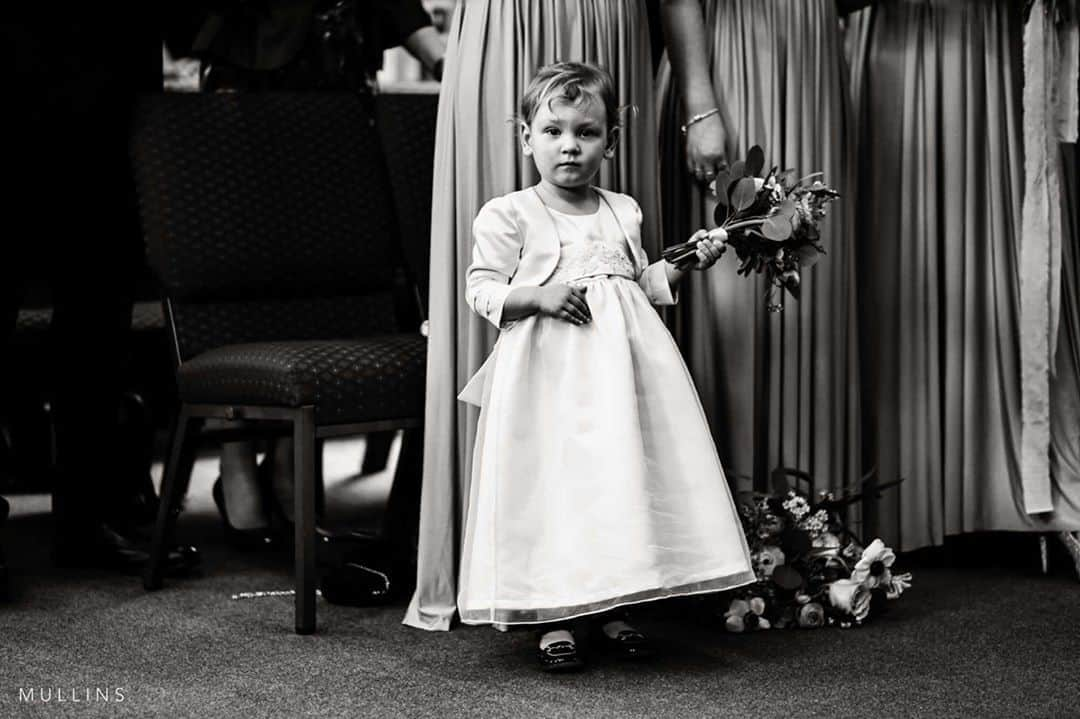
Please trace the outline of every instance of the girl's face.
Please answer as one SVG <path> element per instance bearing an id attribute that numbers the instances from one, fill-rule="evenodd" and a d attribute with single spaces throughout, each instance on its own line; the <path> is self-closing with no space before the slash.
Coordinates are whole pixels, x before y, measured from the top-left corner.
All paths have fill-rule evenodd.
<path id="1" fill-rule="evenodd" d="M 608 131 L 605 112 L 601 103 L 591 99 L 575 105 L 559 99 L 550 103 L 545 99 L 538 104 L 537 111 L 531 123 L 522 123 L 521 136 L 524 154 L 532 157 L 542 178 L 553 185 L 568 189 L 588 186 L 599 171 L 603 159 L 613 157 L 618 128 Z"/>

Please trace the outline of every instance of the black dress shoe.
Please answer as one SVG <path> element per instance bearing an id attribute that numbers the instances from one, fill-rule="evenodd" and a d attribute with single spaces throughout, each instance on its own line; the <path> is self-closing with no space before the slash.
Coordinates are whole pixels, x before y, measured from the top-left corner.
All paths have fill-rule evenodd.
<path id="1" fill-rule="evenodd" d="M 543 671 L 551 673 L 560 673 L 577 671 L 584 667 L 584 662 L 578 652 L 575 641 L 561 640 L 551 643 L 539 649 L 538 657 Z"/>
<path id="2" fill-rule="evenodd" d="M 73 533 L 60 533 L 55 549 L 55 561 L 58 566 L 68 568 L 94 568 L 135 575 L 140 574 L 149 558 L 149 551 L 107 524 L 98 523 Z M 169 549 L 165 564 L 165 573 L 171 576 L 180 576 L 188 574 L 197 568 L 202 561 L 197 548 L 190 546 L 176 546 Z"/>
<path id="3" fill-rule="evenodd" d="M 649 639 L 639 630 L 629 627 L 618 632 L 615 637 L 611 637 L 601 629 L 600 634 L 604 645 L 615 653 L 619 658 L 627 660 L 636 660 L 645 659 L 653 656 L 655 651 Z"/>
<path id="4" fill-rule="evenodd" d="M 321 590 L 324 598 L 330 603 L 349 606 L 374 606 L 386 604 L 396 596 L 390 575 L 375 568 L 353 562 L 349 562 L 329 570 L 321 581 Z"/>
<path id="5" fill-rule="evenodd" d="M 224 523 L 226 541 L 234 548 L 246 551 L 281 551 L 288 545 L 280 534 L 269 527 L 264 527 L 248 529 L 238 529 L 234 527 L 230 523 L 224 498 L 222 482 L 219 476 L 212 487 L 212 496 Z"/>

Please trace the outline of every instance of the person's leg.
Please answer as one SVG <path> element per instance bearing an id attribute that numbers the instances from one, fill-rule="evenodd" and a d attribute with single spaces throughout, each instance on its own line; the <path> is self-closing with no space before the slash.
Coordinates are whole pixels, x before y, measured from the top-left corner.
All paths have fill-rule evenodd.
<path id="1" fill-rule="evenodd" d="M 293 444 L 290 438 L 278 438 L 272 442 L 271 449 L 265 461 L 271 462 L 271 471 L 273 495 L 283 516 L 288 522 L 292 522 L 294 517 L 293 507 L 294 493 L 294 459 Z"/>
<path id="2" fill-rule="evenodd" d="M 56 457 L 58 474 L 54 498 L 54 511 L 60 527 L 78 532 L 84 525 L 106 519 L 123 519 L 112 516 L 111 508 L 121 504 L 122 479 L 116 475 L 123 455 L 134 448 L 123 446 L 119 425 L 119 409 L 123 372 L 128 359 L 128 344 L 133 298 L 134 272 L 130 246 L 125 242 L 126 223 L 117 222 L 116 207 L 107 207 L 106 199 L 83 188 L 71 188 L 103 201 L 92 208 L 89 201 L 74 202 L 84 229 L 72 225 L 61 230 L 69 235 L 56 240 L 64 249 L 53 259 L 53 316 L 50 341 L 55 387 Z"/>
<path id="3" fill-rule="evenodd" d="M 226 512 L 225 520 L 234 529 L 245 530 L 269 527 L 269 521 L 263 504 L 262 493 L 258 478 L 255 443 L 251 441 L 223 442 L 221 453 L 220 464 L 221 491 Z"/>

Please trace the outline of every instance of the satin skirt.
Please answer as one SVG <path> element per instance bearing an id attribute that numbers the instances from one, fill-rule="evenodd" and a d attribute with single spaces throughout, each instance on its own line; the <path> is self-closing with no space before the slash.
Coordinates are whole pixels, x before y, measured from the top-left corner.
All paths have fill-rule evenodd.
<path id="1" fill-rule="evenodd" d="M 665 597 L 729 589 L 755 580 L 737 513 L 694 387 L 675 342 L 640 287 L 628 278 L 585 279 L 593 321 L 584 327 L 546 317 L 530 316 L 504 331 L 482 376 L 483 396 L 476 444 L 457 607 L 464 622 L 508 624 L 550 622 Z"/>

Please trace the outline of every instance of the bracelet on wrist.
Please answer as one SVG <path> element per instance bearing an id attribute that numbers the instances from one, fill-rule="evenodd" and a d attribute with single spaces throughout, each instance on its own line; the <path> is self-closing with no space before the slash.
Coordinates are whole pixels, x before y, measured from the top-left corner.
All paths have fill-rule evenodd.
<path id="1" fill-rule="evenodd" d="M 687 135 L 688 128 L 697 123 L 720 112 L 719 107 L 714 107 L 706 111 L 692 116 L 680 128 L 683 135 Z"/>

